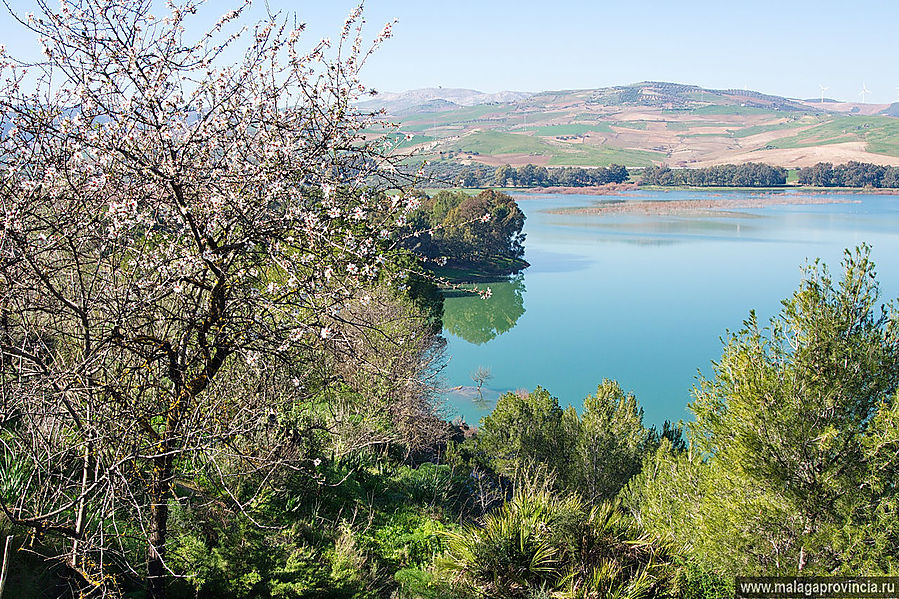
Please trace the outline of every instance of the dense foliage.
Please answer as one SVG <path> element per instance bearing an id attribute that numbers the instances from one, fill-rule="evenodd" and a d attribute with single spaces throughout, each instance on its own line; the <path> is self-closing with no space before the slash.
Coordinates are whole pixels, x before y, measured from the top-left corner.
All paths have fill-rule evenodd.
<path id="1" fill-rule="evenodd" d="M 626 182 L 630 174 L 625 166 L 613 164 L 605 167 L 547 167 L 528 164 L 516 168 L 507 164 L 497 167 L 481 164 L 466 165 L 449 161 L 439 161 L 429 164 L 425 171 L 432 184 L 439 186 L 482 188 L 495 186 L 504 187 L 584 187 Z"/>
<path id="2" fill-rule="evenodd" d="M 824 267 L 812 266 L 801 286 L 765 329 L 752 313 L 740 331 L 729 335 L 712 379 L 701 379 L 691 406 L 696 418 L 689 426 L 690 452 L 675 451 L 664 445 L 645 462 L 643 472 L 630 484 L 629 501 L 641 522 L 660 535 L 690 543 L 701 562 L 732 574 L 859 573 L 890 573 L 897 565 L 899 495 L 892 481 L 897 467 L 896 451 L 899 378 L 899 314 L 893 304 L 881 306 L 867 247 L 846 255 L 843 279 L 834 280 Z"/>
<path id="3" fill-rule="evenodd" d="M 452 160 L 435 160 L 429 162 L 424 169 L 425 178 L 429 185 L 436 187 L 455 187 L 484 188 L 493 186 L 495 167 L 489 165 L 476 163 L 465 164 Z"/>
<path id="4" fill-rule="evenodd" d="M 738 165 L 730 164 L 702 168 L 688 169 L 672 169 L 664 165 L 644 168 L 640 182 L 641 185 L 673 186 L 726 187 L 768 187 L 786 185 L 787 175 L 786 169 L 759 163 L 747 163 Z"/>
<path id="5" fill-rule="evenodd" d="M 300 31 L 271 16 L 246 35 L 231 31 L 247 6 L 228 13 L 196 40 L 184 33 L 202 1 L 167 2 L 165 19 L 153 15 L 153 3 L 118 0 L 64 0 L 56 10 L 43 3 L 26 25 L 42 38 L 47 60 L 31 70 L 0 52 L 0 387 L 0 412 L 0 505 L 6 522 L 29 534 L 31 548 L 58 565 L 72 588 L 104 595 L 140 583 L 154 599 L 164 598 L 177 567 L 176 517 L 185 508 L 197 520 L 230 521 L 237 527 L 267 521 L 259 512 L 294 472 L 306 472 L 321 457 L 314 452 L 318 430 L 331 432 L 331 453 L 401 443 L 410 451 L 435 439 L 430 373 L 441 348 L 410 284 L 396 234 L 415 198 L 368 188 L 367 181 L 399 177 L 384 148 L 361 142 L 361 130 L 379 120 L 351 109 L 364 90 L 357 73 L 369 54 L 362 42 L 362 9 L 352 11 L 332 53 L 324 41 L 308 54 L 299 48 Z M 248 40 L 238 64 L 224 62 L 224 50 Z M 391 34 L 389 27 L 374 39 L 375 46 Z"/>
<path id="6" fill-rule="evenodd" d="M 446 553 L 438 562 L 438 568 L 474 596 L 496 599 L 509 599 L 548 596 L 570 599 L 586 599 L 604 597 L 627 599 L 675 596 L 679 571 L 672 548 L 644 533 L 618 504 L 609 502 L 590 505 L 574 495 L 559 495 L 545 489 L 522 487 L 502 507 L 488 515 L 480 526 L 469 526 L 448 535 Z"/>
<path id="7" fill-rule="evenodd" d="M 546 187 L 560 186 L 581 187 L 603 185 L 610 183 L 622 183 L 628 180 L 629 174 L 624 166 L 614 164 L 607 167 L 584 168 L 576 167 L 549 168 L 529 164 L 516 168 L 505 165 L 496 168 L 494 176 L 495 184 L 501 186 Z"/>
<path id="8" fill-rule="evenodd" d="M 540 510 L 539 523 L 521 526 L 518 504 L 532 506 L 516 496 L 535 479 L 547 480 L 545 491 L 563 505 L 571 495 L 594 501 L 618 497 L 649 538 L 679 546 L 679 596 L 728 597 L 734 588 L 725 582 L 736 575 L 805 574 L 890 574 L 899 564 L 899 496 L 893 483 L 899 467 L 899 314 L 893 304 L 881 304 L 867 246 L 846 254 L 843 276 L 837 280 L 817 262 L 809 267 L 800 287 L 765 329 L 752 313 L 741 330 L 728 336 L 712 378 L 699 379 L 686 443 L 676 429 L 666 426 L 660 433 L 643 428 L 637 403 L 612 382 L 603 382 L 595 396 L 586 398 L 583 415 L 564 408 L 544 389 L 502 396 L 475 436 L 457 448 L 453 458 L 477 475 L 484 506 L 497 505 L 511 493 L 512 501 L 483 520 L 481 526 L 452 537 L 443 566 L 480 595 L 513 594 L 536 588 L 561 588 L 538 567 L 545 556 L 555 556 L 552 541 L 553 519 Z M 513 559 L 521 569 L 509 568 Z"/>
<path id="9" fill-rule="evenodd" d="M 554 478 L 556 488 L 578 494 L 588 501 L 613 498 L 640 469 L 643 454 L 658 443 L 659 432 L 643 426 L 643 413 L 633 394 L 625 393 L 615 381 L 604 380 L 598 387 L 596 394 L 585 398 L 583 413 L 579 415 L 572 407 L 563 409 L 556 398 L 540 386 L 531 393 L 506 393 L 500 397 L 493 412 L 483 419 L 476 439 L 463 449 L 472 453 L 471 459 L 511 481 L 538 468 Z"/>
<path id="10" fill-rule="evenodd" d="M 798 175 L 799 184 L 823 187 L 862 187 L 885 188 L 899 188 L 899 167 L 886 166 L 852 161 L 835 166 L 831 163 L 818 163 L 813 166 L 800 169 Z"/>
<path id="11" fill-rule="evenodd" d="M 439 191 L 432 197 L 421 198 L 420 206 L 408 216 L 408 231 L 405 242 L 406 247 L 429 262 L 444 266 L 475 269 L 482 272 L 503 273 L 516 272 L 528 265 L 523 259 L 525 236 L 522 232 L 525 216 L 513 198 L 505 193 L 487 190 L 475 195 L 469 195 L 462 191 Z"/>

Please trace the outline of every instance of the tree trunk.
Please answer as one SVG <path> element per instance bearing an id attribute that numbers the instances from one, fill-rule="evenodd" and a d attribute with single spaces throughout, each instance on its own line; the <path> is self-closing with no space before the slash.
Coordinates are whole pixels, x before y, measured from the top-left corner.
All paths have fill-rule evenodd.
<path id="1" fill-rule="evenodd" d="M 81 494 L 76 512 L 75 533 L 76 537 L 72 544 L 71 556 L 69 562 L 69 566 L 74 570 L 78 571 L 81 565 L 78 558 L 79 546 L 79 539 L 83 533 L 84 527 L 86 504 L 86 493 L 90 468 L 90 457 L 93 451 L 91 443 L 86 443 L 84 451 L 82 469 L 82 476 L 80 492 Z"/>
<path id="2" fill-rule="evenodd" d="M 3 555 L 2 568 L 0 571 L 0 599 L 2 599 L 7 579 L 7 571 L 10 555 L 11 543 L 13 539 L 13 535 L 8 535 L 5 540 Z"/>
<path id="3" fill-rule="evenodd" d="M 172 458 L 164 455 L 157 458 L 154 462 L 154 478 L 150 494 L 151 503 L 150 508 L 147 562 L 147 599 L 165 599 L 166 593 L 167 571 L 165 567 L 165 546 L 167 539 L 167 521 L 169 514 L 168 506 L 171 484 Z"/>

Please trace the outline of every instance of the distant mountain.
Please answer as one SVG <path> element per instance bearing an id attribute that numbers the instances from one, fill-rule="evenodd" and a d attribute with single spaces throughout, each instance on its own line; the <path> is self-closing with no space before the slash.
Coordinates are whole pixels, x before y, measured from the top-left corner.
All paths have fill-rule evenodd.
<path id="1" fill-rule="evenodd" d="M 743 89 L 708 89 L 693 85 L 665 82 L 646 81 L 633 84 L 594 90 L 590 102 L 607 105 L 636 105 L 669 108 L 685 108 L 703 102 L 716 100 L 722 104 L 728 104 L 776 110 L 811 110 L 801 101 Z"/>
<path id="2" fill-rule="evenodd" d="M 397 93 L 380 92 L 372 99 L 359 103 L 359 107 L 366 110 L 385 108 L 390 114 L 397 114 L 419 106 L 424 107 L 447 105 L 464 106 L 473 106 L 481 104 L 516 102 L 527 98 L 534 94 L 526 92 L 506 91 L 495 93 L 486 93 L 470 89 L 442 88 L 426 88 Z"/>
<path id="3" fill-rule="evenodd" d="M 399 148 L 430 159 L 467 164 L 536 164 L 548 166 L 602 166 L 614 163 L 637 167 L 663 163 L 684 168 L 726 163 L 764 162 L 785 167 L 807 166 L 820 162 L 840 163 L 854 160 L 899 166 L 899 104 L 867 104 L 829 100 L 788 98 L 744 89 L 709 89 L 687 84 L 647 81 L 634 84 L 593 89 L 545 91 L 537 93 L 507 92 L 487 94 L 473 90 L 433 88 L 395 94 L 381 94 L 359 106 L 368 109 L 384 107 L 405 137 Z"/>

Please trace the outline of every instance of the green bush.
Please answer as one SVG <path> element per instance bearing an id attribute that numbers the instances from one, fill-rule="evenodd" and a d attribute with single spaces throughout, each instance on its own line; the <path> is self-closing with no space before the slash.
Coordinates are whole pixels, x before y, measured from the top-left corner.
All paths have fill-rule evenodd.
<path id="1" fill-rule="evenodd" d="M 471 596 L 457 589 L 454 589 L 452 584 L 442 579 L 429 570 L 414 568 L 405 568 L 398 571 L 395 575 L 395 581 L 399 584 L 394 599 L 466 599 Z"/>
<path id="2" fill-rule="evenodd" d="M 679 597 L 683 599 L 734 599 L 734 588 L 733 581 L 715 572 L 706 571 L 693 561 L 689 560 L 683 560 L 678 583 Z"/>
<path id="3" fill-rule="evenodd" d="M 589 508 L 575 495 L 555 495 L 547 489 L 523 486 L 502 508 L 486 516 L 482 526 L 466 526 L 460 532 L 448 533 L 447 552 L 436 564 L 444 579 L 455 581 L 473 594 L 495 599 L 526 598 L 549 593 L 558 598 L 579 598 L 616 597 L 623 599 L 669 596 L 675 594 L 677 566 L 673 560 L 675 554 L 668 546 L 644 534 L 617 503 L 607 502 Z"/>

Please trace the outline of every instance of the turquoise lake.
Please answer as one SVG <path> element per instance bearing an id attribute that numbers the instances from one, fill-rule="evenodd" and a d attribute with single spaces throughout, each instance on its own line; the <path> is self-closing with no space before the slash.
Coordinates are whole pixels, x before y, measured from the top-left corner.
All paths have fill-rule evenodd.
<path id="1" fill-rule="evenodd" d="M 780 309 L 781 300 L 791 295 L 801 280 L 803 264 L 820 257 L 838 276 L 843 250 L 864 242 L 871 245 L 884 301 L 899 297 L 899 196 L 833 194 L 833 198 L 851 203 L 783 205 L 721 211 L 713 215 L 551 214 L 548 209 L 591 205 L 598 201 L 717 199 L 746 199 L 747 192 L 638 192 L 613 197 L 520 194 L 515 196 L 526 216 L 526 257 L 531 266 L 508 282 L 489 284 L 493 296 L 486 300 L 466 293 L 446 297 L 444 318 L 448 360 L 443 374 L 447 415 L 474 424 L 491 410 L 499 393 L 544 386 L 565 405 L 581 406 L 603 378 L 614 379 L 636 395 L 644 409 L 647 424 L 690 419 L 687 407 L 698 370 L 710 375 L 712 362 L 721 355 L 721 338 L 728 330 L 737 331 L 753 308 L 765 322 Z M 472 374 L 481 367 L 493 376 L 483 384 L 480 398 Z"/>

